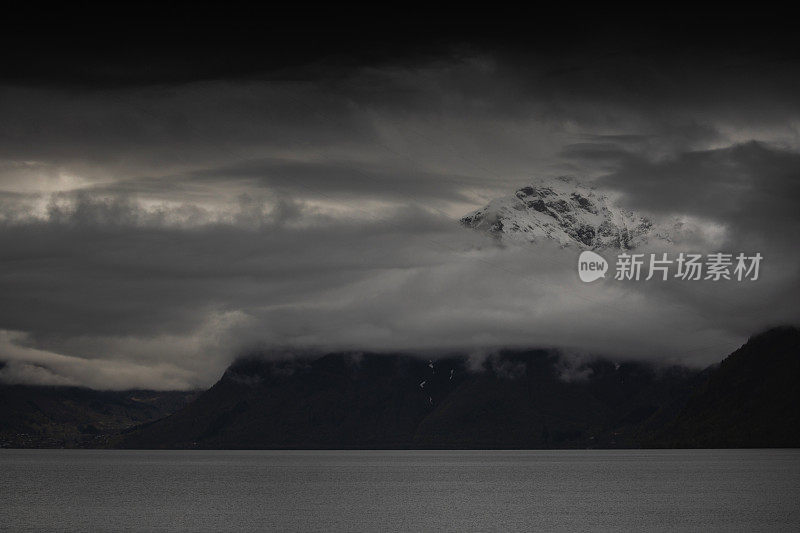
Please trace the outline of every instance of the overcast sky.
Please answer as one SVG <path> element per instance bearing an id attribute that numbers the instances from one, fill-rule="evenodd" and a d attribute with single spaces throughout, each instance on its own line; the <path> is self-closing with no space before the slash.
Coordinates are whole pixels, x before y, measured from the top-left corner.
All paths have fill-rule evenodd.
<path id="1" fill-rule="evenodd" d="M 0 320 L 0 379 L 19 382 L 86 385 L 98 388 L 189 388 L 210 386 L 236 355 L 255 346 L 278 353 L 331 349 L 466 353 L 478 357 L 500 347 L 559 347 L 567 353 L 707 365 L 723 358 L 751 335 L 770 325 L 799 322 L 800 81 L 797 53 L 777 42 L 754 46 L 746 39 L 665 43 L 642 35 L 519 42 L 512 39 L 470 39 L 448 33 L 441 39 L 429 28 L 425 39 L 411 47 L 405 38 L 372 44 L 376 52 L 368 56 L 328 39 L 303 49 L 296 40 L 259 41 L 250 46 L 184 48 L 154 45 L 137 54 L 99 54 L 95 48 L 37 49 L 15 62 L 0 83 Z M 575 271 L 578 251 L 550 246 L 506 246 L 457 224 L 461 216 L 536 179 L 568 175 L 618 195 L 625 207 L 657 218 L 690 217 L 712 236 L 705 242 L 677 243 L 672 251 L 762 252 L 761 279 L 750 283 L 580 283 Z"/>

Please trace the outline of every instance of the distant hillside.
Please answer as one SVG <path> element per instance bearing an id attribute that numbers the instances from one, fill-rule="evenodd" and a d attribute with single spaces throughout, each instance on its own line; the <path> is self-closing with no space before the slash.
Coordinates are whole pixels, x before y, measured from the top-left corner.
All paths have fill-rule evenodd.
<path id="1" fill-rule="evenodd" d="M 648 446 L 717 448 L 731 447 L 800 447 L 800 329 L 792 326 L 773 329 L 752 338 L 741 348 L 725 359 L 694 392 L 686 406 L 677 418 L 658 431 L 646 442 Z"/>
<path id="2" fill-rule="evenodd" d="M 161 391 L 97 391 L 84 388 L 70 387 L 14 385 L 0 385 L 0 447 L 44 448 L 63 447 L 105 447 L 115 444 L 121 431 L 127 428 L 167 416 L 183 407 L 197 396 L 199 392 Z"/>
<path id="3" fill-rule="evenodd" d="M 800 447 L 800 328 L 780 327 L 755 336 L 721 363 L 701 372 L 679 367 L 662 368 L 641 363 L 618 363 L 597 359 L 578 364 L 547 350 L 503 351 L 476 365 L 463 356 L 431 360 L 411 355 L 334 353 L 314 358 L 303 357 L 274 360 L 259 354 L 236 361 L 212 388 L 202 393 L 137 391 L 105 392 L 66 387 L 0 386 L 0 446 L 33 447 L 217 448 L 262 449 L 302 448 L 616 448 L 651 447 Z"/>
<path id="4" fill-rule="evenodd" d="M 698 373 L 682 368 L 659 369 L 638 363 L 618 364 L 597 360 L 571 370 L 572 380 L 564 379 L 563 361 L 556 354 L 542 351 L 505 352 L 488 359 L 480 369 L 470 370 L 464 357 L 431 361 L 407 355 L 331 354 L 320 358 L 272 361 L 254 356 L 234 363 L 212 388 L 187 407 L 165 419 L 145 425 L 127 436 L 122 446 L 137 448 L 567 448 L 638 446 L 637 431 L 645 420 L 671 419 L 684 404 Z"/>

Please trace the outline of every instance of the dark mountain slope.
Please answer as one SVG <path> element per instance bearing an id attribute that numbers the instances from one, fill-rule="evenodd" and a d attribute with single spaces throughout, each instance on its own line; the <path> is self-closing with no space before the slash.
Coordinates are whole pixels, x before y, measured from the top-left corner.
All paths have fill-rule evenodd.
<path id="1" fill-rule="evenodd" d="M 596 360 L 577 369 L 583 378 L 569 382 L 562 379 L 562 362 L 556 354 L 544 351 L 506 352 L 487 359 L 479 369 L 469 370 L 466 358 L 455 357 L 433 361 L 405 355 L 363 355 L 331 354 L 320 358 L 273 361 L 251 356 L 232 365 L 217 384 L 184 409 L 167 418 L 140 428 L 127 436 L 122 446 L 138 448 L 418 448 L 537 448 L 635 445 L 634 425 L 673 403 L 687 397 L 693 372 L 683 369 L 655 369 L 639 364 L 616 365 Z"/>
<path id="2" fill-rule="evenodd" d="M 0 445 L 38 447 L 77 446 L 147 448 L 437 448 L 740 447 L 800 446 L 800 330 L 785 326 L 757 335 L 721 363 L 699 372 L 677 367 L 661 368 L 639 363 L 615 363 L 597 359 L 577 364 L 550 351 L 504 351 L 476 364 L 461 356 L 432 361 L 408 355 L 330 354 L 322 357 L 273 360 L 258 355 L 239 360 L 228 369 L 216 385 L 189 403 L 193 393 L 160 393 L 149 391 L 106 392 L 64 387 L 0 386 Z"/>
<path id="3" fill-rule="evenodd" d="M 673 404 L 683 406 L 697 372 L 682 368 L 659 368 L 637 363 L 614 364 L 604 360 L 596 360 L 579 367 L 577 379 L 567 380 L 558 355 L 546 352 L 504 353 L 486 363 L 482 372 L 474 375 L 449 396 L 440 406 L 420 423 L 415 436 L 415 445 L 431 447 L 510 447 L 533 448 L 616 447 L 637 446 L 636 432 L 641 422 L 655 418 L 655 414 L 676 409 Z"/>
<path id="4" fill-rule="evenodd" d="M 406 447 L 418 423 L 453 389 L 464 379 L 463 361 L 455 359 L 440 360 L 434 363 L 412 357 L 333 354 L 316 359 L 302 359 L 275 361 L 253 358 L 238 361 L 229 368 L 217 384 L 186 408 L 172 416 L 144 427 L 127 439 L 125 445 L 133 447 L 276 448 L 387 447 Z"/>
<path id="5" fill-rule="evenodd" d="M 666 368 L 637 363 L 615 363 L 597 359 L 578 364 L 549 351 L 504 351 L 477 364 L 459 356 L 432 361 L 408 355 L 342 354 L 274 360 L 257 355 L 236 361 L 212 388 L 193 399 L 196 393 L 138 391 L 105 392 L 65 387 L 0 386 L 0 446 L 47 447 L 74 446 L 148 448 L 580 448 L 591 447 L 800 447 L 800 329 L 782 326 L 754 337 L 721 363 L 699 372 L 677 367 Z"/>
<path id="6" fill-rule="evenodd" d="M 679 416 L 655 434 L 648 442 L 649 446 L 718 448 L 725 447 L 800 447 L 800 329 L 793 327 L 779 327 L 753 337 L 741 348 L 733 353 L 709 373 L 708 379 L 698 387 Z"/>

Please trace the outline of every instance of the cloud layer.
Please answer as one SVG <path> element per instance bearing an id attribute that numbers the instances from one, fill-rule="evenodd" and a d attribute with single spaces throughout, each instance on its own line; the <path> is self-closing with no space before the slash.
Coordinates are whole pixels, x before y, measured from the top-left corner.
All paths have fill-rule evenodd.
<path id="1" fill-rule="evenodd" d="M 302 75 L 225 79 L 87 89 L 17 82 L 0 85 L 0 294 L 0 380 L 112 387 L 188 388 L 210 385 L 239 351 L 258 344 L 274 350 L 315 349 L 484 353 L 502 346 L 556 346 L 575 353 L 705 364 L 717 361 L 761 327 L 800 319 L 795 302 L 800 293 L 797 202 L 800 198 L 798 75 L 780 56 L 764 62 L 737 53 L 708 51 L 687 62 L 676 57 L 578 49 L 556 54 L 522 54 L 490 48 L 458 47 L 442 55 L 407 62 L 360 65 L 331 76 L 325 66 L 306 67 Z M 758 283 L 581 283 L 575 273 L 576 251 L 549 246 L 507 247 L 458 226 L 457 218 L 493 197 L 510 194 L 530 178 L 570 174 L 618 194 L 627 207 L 659 217 L 688 216 L 709 230 L 718 249 L 684 250 L 680 246 L 709 247 L 712 242 L 676 242 L 672 251 L 761 252 L 765 257 Z"/>

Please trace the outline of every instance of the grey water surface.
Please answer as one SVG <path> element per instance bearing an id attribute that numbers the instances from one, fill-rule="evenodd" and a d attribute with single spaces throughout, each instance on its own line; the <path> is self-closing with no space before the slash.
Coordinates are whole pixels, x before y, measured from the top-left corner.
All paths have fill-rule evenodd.
<path id="1" fill-rule="evenodd" d="M 11 531 L 428 531 L 633 530 L 800 531 L 800 450 L 618 450 L 596 451 L 125 451 L 103 450 L 0 450 L 0 529 Z"/>

